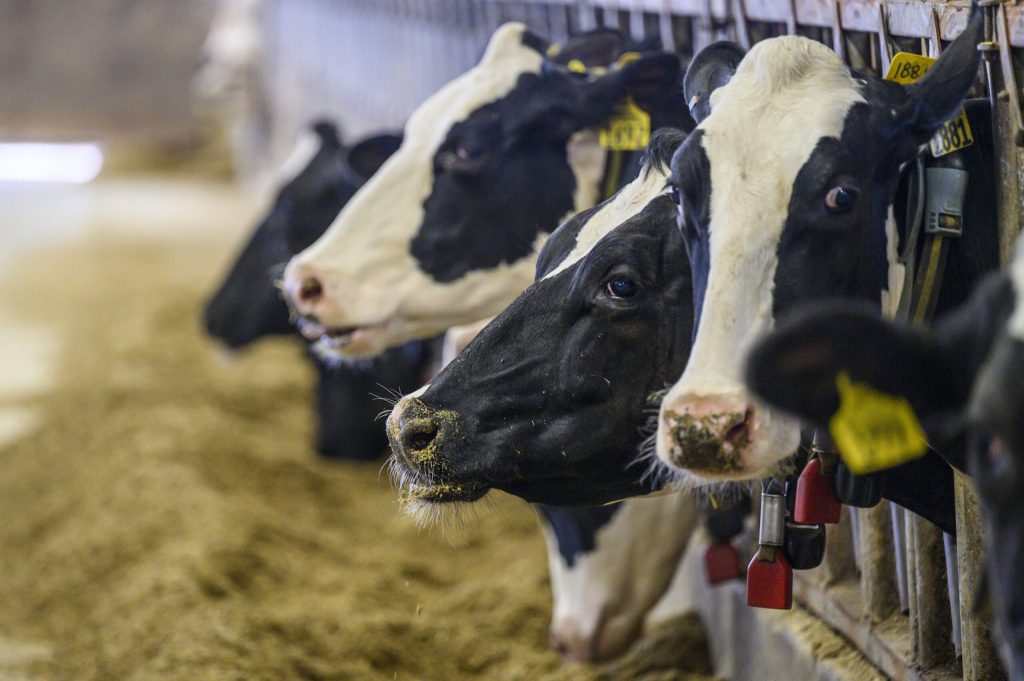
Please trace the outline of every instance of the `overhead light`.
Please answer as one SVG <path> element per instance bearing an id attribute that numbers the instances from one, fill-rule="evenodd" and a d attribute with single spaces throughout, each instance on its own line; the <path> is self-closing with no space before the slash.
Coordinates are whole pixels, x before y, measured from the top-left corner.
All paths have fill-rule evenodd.
<path id="1" fill-rule="evenodd" d="M 99 173 L 103 165 L 103 152 L 97 143 L 0 143 L 0 182 L 31 182 L 83 184 L 93 180 Z"/>

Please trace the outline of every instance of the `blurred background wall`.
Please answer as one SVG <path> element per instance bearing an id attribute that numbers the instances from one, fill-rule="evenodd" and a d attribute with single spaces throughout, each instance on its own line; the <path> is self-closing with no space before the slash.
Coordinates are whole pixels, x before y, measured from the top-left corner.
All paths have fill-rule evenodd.
<path id="1" fill-rule="evenodd" d="M 0 138 L 60 140 L 81 139 L 180 139 L 194 136 L 197 122 L 191 114 L 190 82 L 200 59 L 200 50 L 210 25 L 215 0 L 0 0 Z"/>

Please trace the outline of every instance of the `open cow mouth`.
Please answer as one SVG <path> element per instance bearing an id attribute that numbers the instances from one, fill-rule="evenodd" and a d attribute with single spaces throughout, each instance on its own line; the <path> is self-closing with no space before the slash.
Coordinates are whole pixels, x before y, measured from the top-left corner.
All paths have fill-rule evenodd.
<path id="1" fill-rule="evenodd" d="M 301 316 L 297 322 L 297 327 L 303 337 L 309 341 L 314 342 L 322 349 L 329 351 L 338 352 L 355 343 L 366 340 L 374 334 L 384 329 L 387 324 L 387 320 L 374 325 L 343 327 L 327 327 L 314 319 Z"/>

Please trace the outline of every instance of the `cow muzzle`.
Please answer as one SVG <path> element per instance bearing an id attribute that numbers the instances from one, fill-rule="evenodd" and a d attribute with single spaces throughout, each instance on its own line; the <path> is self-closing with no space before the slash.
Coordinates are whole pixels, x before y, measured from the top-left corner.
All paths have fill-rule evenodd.
<path id="1" fill-rule="evenodd" d="M 453 463 L 446 453 L 463 435 L 464 429 L 457 414 L 450 410 L 433 409 L 425 404 L 417 397 L 409 395 L 397 403 L 387 421 L 387 433 L 393 453 L 392 473 L 400 488 L 400 494 L 403 502 L 445 503 L 477 500 L 487 492 L 488 488 L 480 483 L 458 480 Z"/>
<path id="2" fill-rule="evenodd" d="M 750 463 L 746 459 L 758 434 L 760 423 L 760 413 L 748 400 L 683 395 L 676 399 L 663 402 L 661 409 L 657 447 L 659 458 L 670 467 L 685 470 L 710 479 L 724 479 L 743 477 Z"/>
<path id="3" fill-rule="evenodd" d="M 550 641 L 552 648 L 568 661 L 592 663 L 608 661 L 624 653 L 640 635 L 643 623 L 642 617 L 619 616 L 609 616 L 603 609 L 593 621 L 580 620 L 575 617 L 564 617 L 553 622 L 550 633 Z"/>

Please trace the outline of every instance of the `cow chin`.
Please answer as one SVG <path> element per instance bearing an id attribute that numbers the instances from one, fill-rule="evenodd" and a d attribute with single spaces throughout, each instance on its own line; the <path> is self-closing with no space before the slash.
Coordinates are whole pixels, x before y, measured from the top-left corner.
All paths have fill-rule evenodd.
<path id="1" fill-rule="evenodd" d="M 663 408 L 656 437 L 656 451 L 660 469 L 654 477 L 683 486 L 700 486 L 711 483 L 748 480 L 774 475 L 800 444 L 800 422 L 768 409 L 760 408 L 752 413 L 742 443 L 727 443 L 717 439 L 707 438 L 700 442 L 687 441 L 679 433 L 688 427 L 688 417 Z"/>

